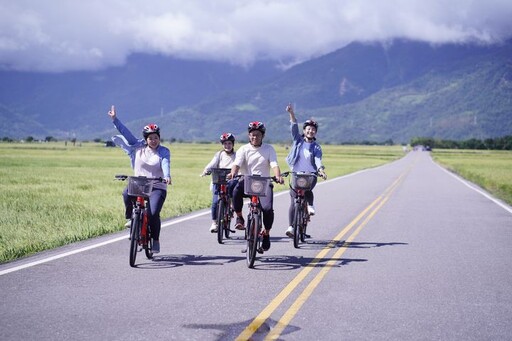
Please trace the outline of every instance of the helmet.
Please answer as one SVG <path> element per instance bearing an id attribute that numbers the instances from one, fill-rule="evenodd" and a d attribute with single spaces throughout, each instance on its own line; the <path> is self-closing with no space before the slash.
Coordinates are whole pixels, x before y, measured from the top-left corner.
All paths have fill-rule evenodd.
<path id="1" fill-rule="evenodd" d="M 235 136 L 231 133 L 224 133 L 220 136 L 219 141 L 220 139 L 220 143 L 225 143 L 223 142 L 229 141 L 233 142 L 234 145 L 235 140 Z"/>
<path id="2" fill-rule="evenodd" d="M 145 140 L 150 134 L 155 133 L 160 137 L 160 128 L 155 124 L 147 124 L 143 129 L 143 135 Z"/>
<path id="3" fill-rule="evenodd" d="M 303 129 L 304 129 L 308 126 L 313 126 L 317 131 L 318 129 L 318 123 L 315 121 L 311 119 L 308 120 L 303 123 Z"/>
<path id="4" fill-rule="evenodd" d="M 254 122 L 249 123 L 248 127 L 248 131 L 249 133 L 254 130 L 258 130 L 263 134 L 265 134 L 266 129 L 264 124 L 263 123 L 258 121 L 254 121 Z"/>

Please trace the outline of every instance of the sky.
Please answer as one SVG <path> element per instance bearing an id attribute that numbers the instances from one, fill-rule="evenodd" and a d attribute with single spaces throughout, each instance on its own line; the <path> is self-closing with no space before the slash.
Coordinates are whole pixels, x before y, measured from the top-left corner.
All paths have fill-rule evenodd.
<path id="1" fill-rule="evenodd" d="M 271 60 L 284 67 L 305 61 L 339 49 L 354 41 L 390 43 L 394 38 L 414 39 L 435 44 L 469 42 L 483 44 L 499 43 L 512 37 L 512 0 L 204 0 L 0 0 L 0 69 L 23 71 L 58 72 L 102 69 L 113 66 L 122 66 L 130 54 L 139 53 L 158 54 L 183 59 L 224 61 L 247 67 L 260 60 Z"/>

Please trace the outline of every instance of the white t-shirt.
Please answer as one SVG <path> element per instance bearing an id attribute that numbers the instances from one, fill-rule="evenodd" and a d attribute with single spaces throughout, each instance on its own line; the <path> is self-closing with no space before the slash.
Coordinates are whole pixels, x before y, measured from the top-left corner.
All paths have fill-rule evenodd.
<path id="1" fill-rule="evenodd" d="M 243 175 L 259 175 L 265 177 L 270 177 L 270 168 L 278 167 L 277 156 L 275 150 L 271 144 L 263 144 L 259 147 L 253 147 L 250 143 L 242 146 L 237 150 L 235 160 L 233 164 L 240 167 L 240 173 Z"/>
<path id="2" fill-rule="evenodd" d="M 152 149 L 148 147 L 144 147 L 137 150 L 136 152 L 134 166 L 134 172 L 135 176 L 140 176 L 151 177 L 156 178 L 164 176 L 161 165 L 159 156 L 157 152 Z M 156 188 L 167 189 L 166 183 L 156 182 L 153 187 Z"/>

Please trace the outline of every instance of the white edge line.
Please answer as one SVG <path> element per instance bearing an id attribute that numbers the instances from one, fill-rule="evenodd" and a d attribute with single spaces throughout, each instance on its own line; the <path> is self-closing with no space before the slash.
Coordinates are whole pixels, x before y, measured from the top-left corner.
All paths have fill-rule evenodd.
<path id="1" fill-rule="evenodd" d="M 476 187 L 470 182 L 462 178 L 458 175 L 448 170 L 436 162 L 431 158 L 431 161 L 444 171 L 462 183 L 469 188 L 480 194 L 490 200 L 510 213 L 512 213 L 512 208 L 509 206 L 503 203 L 482 190 Z"/>
<path id="2" fill-rule="evenodd" d="M 0 271 L 0 276 L 45 263 L 86 251 L 126 239 L 126 235 L 113 238 L 108 240 L 74 250 L 59 254 L 35 261 L 30 262 Z M 192 219 L 211 213 L 208 209 L 207 211 L 194 214 L 181 218 L 177 218 L 162 224 L 162 227 L 170 226 Z M 365 169 L 318 183 L 317 186 L 330 182 L 353 176 L 370 170 L 373 170 L 383 166 L 377 166 L 379 167 Z M 275 196 L 281 196 L 289 192 L 285 190 L 281 192 L 275 193 Z"/>

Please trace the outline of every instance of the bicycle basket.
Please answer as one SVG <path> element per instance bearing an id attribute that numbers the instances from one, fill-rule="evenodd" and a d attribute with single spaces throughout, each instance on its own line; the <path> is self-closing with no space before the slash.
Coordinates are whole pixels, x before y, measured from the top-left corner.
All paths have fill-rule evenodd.
<path id="1" fill-rule="evenodd" d="M 315 176 L 316 175 L 308 174 L 296 173 L 292 173 L 292 178 L 291 180 L 292 184 L 292 188 L 296 189 L 305 190 L 310 190 L 312 187 Z"/>
<path id="2" fill-rule="evenodd" d="M 225 168 L 211 168 L 212 183 L 215 184 L 226 184 L 227 182 L 226 176 L 231 172 L 231 169 Z"/>
<path id="3" fill-rule="evenodd" d="M 258 176 L 250 176 L 246 175 L 244 178 L 244 192 L 246 195 L 257 196 L 265 197 L 270 183 L 270 178 Z"/>
<path id="4" fill-rule="evenodd" d="M 128 180 L 128 195 L 131 196 L 141 196 L 146 198 L 149 197 L 152 191 L 153 185 L 153 181 L 148 179 L 144 177 L 129 177 Z"/>

